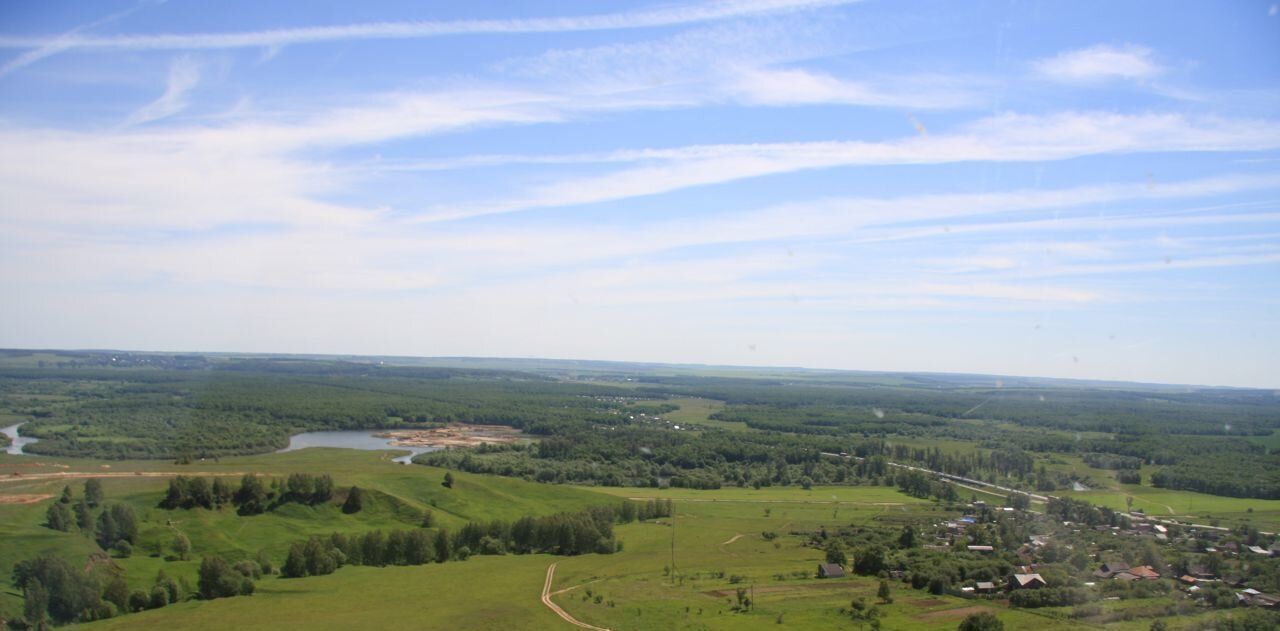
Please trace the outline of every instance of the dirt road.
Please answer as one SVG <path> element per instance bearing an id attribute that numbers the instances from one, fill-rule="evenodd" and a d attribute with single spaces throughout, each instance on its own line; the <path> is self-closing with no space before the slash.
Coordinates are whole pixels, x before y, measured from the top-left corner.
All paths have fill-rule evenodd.
<path id="1" fill-rule="evenodd" d="M 12 495 L 0 495 L 0 505 L 18 505 L 39 503 L 54 496 L 50 494 L 14 494 Z"/>
<path id="2" fill-rule="evenodd" d="M 595 626 L 579 621 L 566 612 L 552 601 L 550 591 L 553 581 L 556 563 L 552 563 L 548 567 L 541 596 L 542 603 L 550 609 L 554 613 L 567 622 L 581 628 L 588 629 L 595 631 L 609 631 L 611 630 Z"/>
<path id="3" fill-rule="evenodd" d="M 16 473 L 0 477 L 0 482 L 42 481 L 68 479 L 93 478 L 163 477 L 190 476 L 224 476 L 239 477 L 245 475 L 245 472 L 202 472 L 198 471 L 186 472 L 144 472 L 140 471 L 130 472 L 65 472 L 30 474 Z"/>

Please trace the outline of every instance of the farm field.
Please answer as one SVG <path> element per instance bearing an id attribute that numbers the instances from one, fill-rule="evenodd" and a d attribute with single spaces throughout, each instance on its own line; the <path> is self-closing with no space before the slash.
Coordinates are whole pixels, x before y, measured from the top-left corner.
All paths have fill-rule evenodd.
<path id="1" fill-rule="evenodd" d="M 679 406 L 678 410 L 664 414 L 663 417 L 677 424 L 694 424 L 698 426 L 736 431 L 748 431 L 749 429 L 744 423 L 733 421 L 725 421 L 709 418 L 710 415 L 723 409 L 723 402 L 704 398 L 683 397 L 670 399 L 663 402 Z"/>

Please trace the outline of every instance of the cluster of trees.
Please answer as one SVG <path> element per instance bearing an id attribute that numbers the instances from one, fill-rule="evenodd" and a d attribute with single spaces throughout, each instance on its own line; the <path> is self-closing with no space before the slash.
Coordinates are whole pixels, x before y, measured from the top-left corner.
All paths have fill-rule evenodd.
<path id="1" fill-rule="evenodd" d="M 1212 457 L 1201 457 L 1189 458 L 1173 466 L 1164 467 L 1151 474 L 1151 483 L 1157 487 L 1187 490 L 1232 497 L 1270 499 L 1280 499 L 1280 464 L 1275 457 L 1256 454 L 1234 454 L 1230 458 Z"/>
<path id="2" fill-rule="evenodd" d="M 49 555 L 43 555 L 16 563 L 12 573 L 13 585 L 22 591 L 24 599 L 24 617 L 29 626 L 38 628 L 50 622 L 66 623 L 82 619 L 94 619 L 111 616 L 114 612 L 103 604 L 102 591 L 96 580 L 83 570 L 74 567 L 64 559 Z"/>
<path id="3" fill-rule="evenodd" d="M 350 535 L 335 533 L 327 537 L 314 537 L 292 544 L 281 570 L 282 577 L 291 578 L 328 574 L 345 565 L 386 566 L 418 565 L 468 559 L 473 554 L 488 555 L 542 553 L 569 555 L 589 553 L 609 554 L 621 549 L 621 544 L 613 536 L 613 524 L 671 516 L 671 500 L 651 500 L 647 502 L 626 501 L 617 507 L 597 507 L 585 510 L 538 517 L 526 516 L 514 521 L 469 522 L 455 533 L 442 529 L 431 532 L 432 520 L 429 512 L 423 522 L 424 529 L 410 530 L 373 531 Z"/>
<path id="4" fill-rule="evenodd" d="M 1096 506 L 1085 500 L 1066 498 L 1050 497 L 1045 508 L 1045 513 L 1061 521 L 1069 521 L 1094 526 L 1101 525 L 1127 528 L 1130 524 L 1129 518 L 1123 514 L 1107 507 Z"/>
<path id="5" fill-rule="evenodd" d="M 213 478 L 212 482 L 205 478 L 182 476 L 170 478 L 167 493 L 158 506 L 165 509 L 192 508 L 218 509 L 228 505 L 237 506 L 239 514 L 248 515 L 260 514 L 282 504 L 293 502 L 308 505 L 323 504 L 333 499 L 335 492 L 334 482 L 328 474 L 317 475 L 301 473 L 292 473 L 283 480 L 273 478 L 268 482 L 256 475 L 246 474 L 241 477 L 238 487 L 234 487 L 220 478 Z M 360 501 L 357 490 L 356 503 Z"/>
<path id="6" fill-rule="evenodd" d="M 718 488 L 722 486 L 756 487 L 800 485 L 807 479 L 810 484 L 858 483 L 869 475 L 870 466 L 856 460 L 825 457 L 821 453 L 877 454 L 884 441 L 804 435 L 714 432 L 692 433 L 615 419 L 615 425 L 564 425 L 532 447 L 519 445 L 482 450 L 443 450 L 418 455 L 414 462 L 463 471 L 518 477 L 539 482 L 653 487 Z"/>
<path id="7" fill-rule="evenodd" d="M 138 525 L 136 516 L 131 506 L 119 503 L 113 503 L 102 510 L 97 519 L 95 536 L 98 543 L 104 550 L 114 550 L 121 556 L 129 556 L 132 552 L 132 547 L 136 542 L 138 531 Z"/>
<path id="8" fill-rule="evenodd" d="M 23 620 L 9 620 L 10 628 L 22 628 L 22 622 L 27 628 L 38 629 L 46 628 L 51 624 L 89 621 L 113 617 L 119 614 L 157 608 L 180 601 L 186 595 L 182 584 L 161 570 L 150 589 L 130 591 L 123 575 L 117 570 L 109 570 L 105 575 L 97 576 L 86 569 L 77 568 L 61 557 L 43 555 L 15 563 L 12 574 L 13 584 L 23 594 Z"/>
<path id="9" fill-rule="evenodd" d="M 1082 454 L 1082 458 L 1085 463 L 1094 468 L 1116 470 L 1139 469 L 1143 463 L 1142 459 L 1137 457 L 1114 454 L 1102 453 L 1091 453 Z"/>
<path id="10" fill-rule="evenodd" d="M 1092 598 L 1090 592 L 1082 587 L 1067 587 L 1047 587 L 1039 589 L 1031 589 L 1015 590 L 1009 594 L 1009 601 L 1012 606 L 1023 608 L 1056 607 L 1077 605 L 1089 602 Z"/>
<path id="11" fill-rule="evenodd" d="M 315 505 L 325 503 L 331 500 L 334 494 L 334 484 L 332 478 L 327 474 L 316 475 L 299 473 L 294 473 L 287 476 L 281 498 L 282 502 L 294 502 L 307 505 Z"/>
<path id="12" fill-rule="evenodd" d="M 180 476 L 170 478 L 167 491 L 159 506 L 165 509 L 189 509 L 194 508 L 217 509 L 232 502 L 235 493 L 232 487 L 220 477 L 215 477 L 211 484 L 207 478 Z"/>
<path id="13" fill-rule="evenodd" d="M 466 553 L 454 555 L 454 546 L 447 531 L 441 530 L 433 534 L 426 530 L 392 530 L 388 533 L 379 530 L 350 536 L 336 533 L 324 538 L 314 536 L 305 541 L 292 544 L 280 572 L 283 578 L 296 578 L 329 574 L 346 565 L 386 566 L 391 565 L 420 565 L 432 562 L 445 562 L 452 559 L 465 558 Z"/>
<path id="14" fill-rule="evenodd" d="M 65 486 L 59 500 L 50 505 L 46 512 L 46 526 L 54 530 L 68 532 L 77 529 L 86 536 L 91 537 L 105 550 L 111 550 L 123 557 L 131 556 L 138 533 L 138 520 L 131 505 L 119 503 L 104 505 L 105 494 L 100 480 L 90 479 L 84 483 L 84 492 L 79 501 L 75 501 L 70 486 Z"/>
<path id="15" fill-rule="evenodd" d="M 212 599 L 251 594 L 255 591 L 254 579 L 261 571 L 253 561 L 242 562 L 234 566 L 225 559 L 218 556 L 203 557 L 198 573 L 198 587 L 201 598 Z"/>
<path id="16" fill-rule="evenodd" d="M 958 497 L 954 484 L 947 483 L 918 471 L 902 469 L 892 479 L 894 484 L 905 493 L 920 498 L 928 498 L 933 497 L 945 501 L 955 501 Z"/>

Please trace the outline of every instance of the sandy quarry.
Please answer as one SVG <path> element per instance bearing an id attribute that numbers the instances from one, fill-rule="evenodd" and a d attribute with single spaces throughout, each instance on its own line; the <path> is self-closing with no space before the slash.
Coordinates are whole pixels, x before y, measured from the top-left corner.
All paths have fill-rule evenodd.
<path id="1" fill-rule="evenodd" d="M 518 430 L 510 427 L 491 425 L 451 424 L 442 428 L 422 430 L 398 430 L 377 434 L 378 437 L 392 439 L 392 446 L 413 447 L 471 447 L 483 444 L 506 444 L 514 442 L 524 434 Z"/>

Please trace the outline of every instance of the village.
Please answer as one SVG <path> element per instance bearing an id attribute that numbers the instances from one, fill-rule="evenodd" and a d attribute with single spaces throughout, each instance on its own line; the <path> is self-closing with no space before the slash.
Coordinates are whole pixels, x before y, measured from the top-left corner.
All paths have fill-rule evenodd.
<path id="1" fill-rule="evenodd" d="M 810 543 L 820 547 L 836 540 L 853 552 L 850 572 L 898 580 L 918 589 L 976 599 L 1007 600 L 1014 608 L 1071 607 L 1075 616 L 1104 615 L 1106 602 L 1135 599 L 1162 599 L 1171 611 L 1193 608 L 1226 609 L 1236 607 L 1280 609 L 1280 541 L 1249 526 L 1231 530 L 1156 522 L 1140 511 L 1117 512 L 1080 501 L 1055 499 L 1041 512 L 1009 506 L 991 506 L 980 500 L 948 506 L 961 514 L 916 531 L 908 524 L 894 539 L 867 529 L 839 530 L 833 536 L 816 533 Z M 818 578 L 844 577 L 845 570 L 829 553 L 828 563 L 818 565 Z M 883 564 L 868 563 L 865 558 L 883 554 Z"/>

